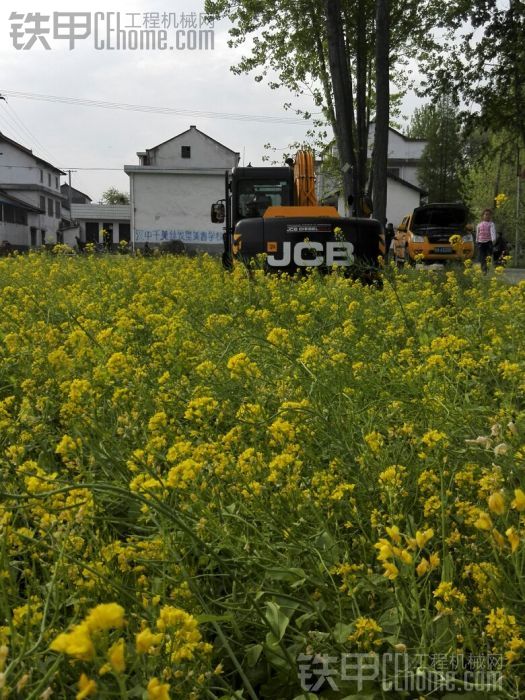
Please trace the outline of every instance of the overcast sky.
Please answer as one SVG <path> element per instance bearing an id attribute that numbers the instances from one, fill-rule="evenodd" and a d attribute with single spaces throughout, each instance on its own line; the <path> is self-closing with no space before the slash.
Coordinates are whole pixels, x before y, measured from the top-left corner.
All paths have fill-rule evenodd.
<path id="1" fill-rule="evenodd" d="M 263 83 L 255 83 L 252 76 L 236 76 L 229 69 L 239 54 L 227 47 L 227 23 L 216 23 L 214 29 L 214 50 L 183 49 L 139 51 L 95 49 L 93 35 L 76 41 L 75 49 L 69 50 L 69 40 L 53 38 L 53 12 L 89 12 L 93 23 L 95 11 L 120 13 L 121 26 L 144 22 L 144 13 L 172 13 L 167 31 L 169 45 L 175 45 L 176 34 L 175 21 L 180 25 L 183 14 L 203 13 L 203 1 L 196 0 L 110 0 L 95 7 L 83 0 L 39 0 L 39 2 L 6 4 L 0 15 L 0 92 L 9 91 L 186 110 L 280 118 L 284 123 L 212 118 L 199 115 L 155 114 L 91 107 L 7 96 L 8 104 L 0 100 L 0 130 L 63 169 L 73 168 L 72 184 L 96 200 L 111 185 L 128 192 L 128 178 L 122 170 L 124 164 L 139 164 L 136 154 L 186 130 L 192 124 L 228 147 L 239 152 L 246 163 L 260 164 L 266 142 L 284 150 L 290 143 L 304 139 L 308 127 L 306 123 L 284 122 L 296 118 L 293 112 L 283 110 L 283 104 L 292 100 L 295 106 L 316 111 L 308 97 L 297 102 L 286 89 L 272 90 Z M 15 40 L 25 47 L 29 40 L 27 16 L 31 11 L 52 17 L 44 26 L 52 30 L 44 37 L 51 48 L 47 51 L 38 37 L 31 48 L 17 50 L 10 35 L 15 24 L 21 25 L 21 35 Z M 21 20 L 11 20 L 11 11 L 24 16 Z M 105 168 L 109 170 L 85 170 L 81 168 Z"/>

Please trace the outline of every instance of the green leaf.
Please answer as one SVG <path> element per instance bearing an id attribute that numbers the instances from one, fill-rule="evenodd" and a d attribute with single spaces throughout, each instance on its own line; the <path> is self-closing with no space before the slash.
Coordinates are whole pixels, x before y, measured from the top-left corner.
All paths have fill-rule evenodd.
<path id="1" fill-rule="evenodd" d="M 442 581 L 447 582 L 452 582 L 454 578 L 454 566 L 453 561 L 451 555 L 447 553 L 443 558 L 442 571 Z"/>
<path id="2" fill-rule="evenodd" d="M 264 653 L 269 663 L 276 668 L 279 669 L 287 668 L 289 666 L 289 662 L 283 650 L 271 632 L 266 635 L 266 640 L 264 646 Z"/>
<path id="3" fill-rule="evenodd" d="M 290 618 L 284 614 L 279 606 L 273 602 L 266 603 L 266 608 L 265 618 L 271 630 L 273 636 L 279 641 L 281 641 L 285 633 L 287 627 L 290 621 Z"/>
<path id="4" fill-rule="evenodd" d="M 314 612 L 307 612 L 302 615 L 298 616 L 294 621 L 295 626 L 300 629 L 301 629 L 304 623 L 316 618 L 318 613 Z"/>
<path id="5" fill-rule="evenodd" d="M 390 634 L 394 634 L 398 631 L 400 626 L 399 617 L 399 612 L 397 608 L 393 607 L 388 609 L 382 614 L 378 620 L 378 622 L 385 632 Z"/>
<path id="6" fill-rule="evenodd" d="M 251 646 L 246 649 L 246 659 L 248 667 L 254 667 L 257 663 L 263 650 L 263 644 L 257 644 L 252 646 Z"/>
<path id="7" fill-rule="evenodd" d="M 348 637 L 353 631 L 353 625 L 351 624 L 337 623 L 334 628 L 333 637 L 336 642 L 341 644 L 347 641 Z"/>
<path id="8" fill-rule="evenodd" d="M 288 568 L 274 567 L 276 568 L 271 568 L 266 571 L 266 576 L 272 580 L 289 582 L 291 583 L 295 583 L 299 581 L 303 582 L 306 578 L 306 572 L 301 568 L 294 568 L 292 567 Z"/>

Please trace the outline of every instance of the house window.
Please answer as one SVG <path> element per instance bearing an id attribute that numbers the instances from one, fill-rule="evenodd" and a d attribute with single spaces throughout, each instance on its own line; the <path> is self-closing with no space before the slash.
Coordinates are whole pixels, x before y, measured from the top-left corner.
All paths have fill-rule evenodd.
<path id="1" fill-rule="evenodd" d="M 55 200 L 55 214 L 56 218 L 60 218 L 61 216 L 61 209 L 60 202 L 57 200 Z"/>
<path id="2" fill-rule="evenodd" d="M 44 179 L 44 172 L 41 168 L 40 170 L 40 182 L 43 183 Z"/>
<path id="3" fill-rule="evenodd" d="M 98 222 L 87 221 L 86 224 L 86 243 L 99 243 L 99 226 Z"/>
<path id="4" fill-rule="evenodd" d="M 56 188 L 58 191 L 59 187 L 59 180 L 58 176 L 55 177 Z"/>
<path id="5" fill-rule="evenodd" d="M 119 241 L 124 241 L 122 240 L 129 242 L 130 240 L 130 225 L 131 224 L 122 222 L 120 223 L 119 224 Z"/>
<path id="6" fill-rule="evenodd" d="M 181 157 L 183 158 L 187 158 L 187 159 L 191 158 L 191 147 L 189 146 L 182 146 L 181 149 Z"/>
<path id="7" fill-rule="evenodd" d="M 15 223 L 23 225 L 27 225 L 27 213 L 24 209 L 15 208 Z"/>
<path id="8" fill-rule="evenodd" d="M 54 210 L 53 199 L 48 198 L 48 216 L 53 217 L 54 213 Z"/>
<path id="9" fill-rule="evenodd" d="M 40 196 L 40 208 L 45 214 L 46 205 L 46 201 L 44 196 Z"/>
<path id="10" fill-rule="evenodd" d="M 7 223 L 15 223 L 15 209 L 12 205 L 6 204 L 4 204 L 4 221 Z"/>
<path id="11" fill-rule="evenodd" d="M 51 187 L 51 175 L 52 174 L 48 173 L 48 186 Z"/>

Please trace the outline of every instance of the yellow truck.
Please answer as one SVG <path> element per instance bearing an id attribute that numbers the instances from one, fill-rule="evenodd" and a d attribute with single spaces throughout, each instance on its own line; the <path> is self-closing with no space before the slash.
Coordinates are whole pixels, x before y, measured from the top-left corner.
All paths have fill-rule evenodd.
<path id="1" fill-rule="evenodd" d="M 474 256 L 474 239 L 472 226 L 468 224 L 468 210 L 466 206 L 460 203 L 434 203 L 418 207 L 411 213 L 406 215 L 396 229 L 393 244 L 394 259 L 400 264 L 419 261 L 429 263 L 456 260 L 463 260 Z"/>

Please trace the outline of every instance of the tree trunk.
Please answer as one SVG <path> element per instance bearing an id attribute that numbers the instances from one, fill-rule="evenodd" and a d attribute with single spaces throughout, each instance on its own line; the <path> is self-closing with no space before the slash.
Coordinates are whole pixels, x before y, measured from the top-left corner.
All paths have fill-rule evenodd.
<path id="1" fill-rule="evenodd" d="M 353 121 L 354 106 L 351 80 L 346 57 L 341 7 L 340 0 L 324 0 L 328 49 L 328 58 L 333 90 L 333 98 L 336 120 L 336 139 L 338 147 L 340 163 L 343 171 L 343 178 L 345 201 L 349 196 L 356 197 L 352 181 L 356 174 L 357 165 L 354 144 Z"/>
<path id="2" fill-rule="evenodd" d="M 366 185 L 366 169 L 368 145 L 367 95 L 367 70 L 368 58 L 366 28 L 366 13 L 365 0 L 359 0 L 357 8 L 356 45 L 356 95 L 357 157 L 358 195 L 360 199 L 364 196 Z"/>
<path id="3" fill-rule="evenodd" d="M 378 219 L 382 224 L 386 224 L 387 186 L 388 134 L 389 126 L 389 0 L 376 0 L 376 110 L 373 173 L 373 210 L 374 218 Z"/>

